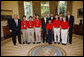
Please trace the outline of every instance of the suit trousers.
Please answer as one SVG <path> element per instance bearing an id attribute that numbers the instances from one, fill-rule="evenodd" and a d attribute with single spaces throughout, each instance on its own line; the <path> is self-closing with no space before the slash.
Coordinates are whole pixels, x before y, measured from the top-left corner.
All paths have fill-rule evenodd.
<path id="1" fill-rule="evenodd" d="M 20 45 L 21 43 L 21 36 L 20 31 L 14 31 L 16 30 L 12 31 L 12 40 L 14 45 L 16 45 L 16 35 L 18 35 L 18 40 Z"/>
<path id="2" fill-rule="evenodd" d="M 69 43 L 72 43 L 72 32 L 73 28 L 69 28 Z"/>
<path id="3" fill-rule="evenodd" d="M 47 41 L 46 42 L 48 41 L 47 36 L 46 28 L 44 29 L 43 30 L 43 42 Z"/>

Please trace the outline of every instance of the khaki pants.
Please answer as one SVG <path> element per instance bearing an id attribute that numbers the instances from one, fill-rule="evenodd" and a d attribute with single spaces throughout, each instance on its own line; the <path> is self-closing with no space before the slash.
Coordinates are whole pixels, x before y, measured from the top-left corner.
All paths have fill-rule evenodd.
<path id="1" fill-rule="evenodd" d="M 28 36 L 28 40 L 26 41 L 31 42 L 31 41 L 34 42 L 34 28 L 28 28 L 27 30 L 28 34 L 27 38 Z"/>
<path id="2" fill-rule="evenodd" d="M 67 38 L 68 34 L 68 29 L 61 29 L 61 34 L 62 42 L 63 44 L 67 44 L 67 40 L 68 36 Z"/>
<path id="3" fill-rule="evenodd" d="M 54 28 L 54 42 L 60 42 L 60 28 Z M 58 40 L 55 39 L 57 39 L 56 36 L 57 35 L 58 36 Z"/>
<path id="4" fill-rule="evenodd" d="M 41 42 L 41 31 L 40 33 L 41 28 L 39 27 L 37 28 L 35 28 L 36 40 L 36 42 Z"/>
<path id="5" fill-rule="evenodd" d="M 22 29 L 23 33 L 23 42 L 26 42 L 27 40 L 27 36 L 28 32 L 27 34 L 27 29 Z"/>

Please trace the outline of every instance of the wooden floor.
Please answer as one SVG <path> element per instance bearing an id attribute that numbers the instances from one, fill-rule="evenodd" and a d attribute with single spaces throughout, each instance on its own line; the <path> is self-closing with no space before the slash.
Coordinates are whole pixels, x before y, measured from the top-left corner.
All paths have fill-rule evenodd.
<path id="1" fill-rule="evenodd" d="M 15 46 L 12 44 L 12 40 L 10 37 L 9 39 L 1 41 L 1 56 L 27 56 L 27 54 L 29 51 L 31 49 L 36 46 L 42 45 L 46 45 L 46 43 L 36 44 L 32 44 L 32 43 L 28 45 L 29 44 L 26 44 L 22 45 L 24 44 L 21 45 L 17 43 L 17 46 Z M 60 47 L 66 52 L 67 56 L 83 56 L 83 36 L 73 34 L 72 43 L 72 44 L 67 43 L 67 45 L 65 46 L 61 44 L 57 45 L 59 44 L 53 44 L 51 45 L 55 45 Z"/>

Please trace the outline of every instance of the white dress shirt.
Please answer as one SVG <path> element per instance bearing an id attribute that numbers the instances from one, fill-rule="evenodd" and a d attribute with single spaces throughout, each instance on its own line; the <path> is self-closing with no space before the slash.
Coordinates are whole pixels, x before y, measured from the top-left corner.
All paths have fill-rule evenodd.
<path id="1" fill-rule="evenodd" d="M 70 18 L 70 15 L 68 15 L 68 22 Z"/>
<path id="2" fill-rule="evenodd" d="M 18 19 L 14 19 L 17 26 L 18 26 Z"/>

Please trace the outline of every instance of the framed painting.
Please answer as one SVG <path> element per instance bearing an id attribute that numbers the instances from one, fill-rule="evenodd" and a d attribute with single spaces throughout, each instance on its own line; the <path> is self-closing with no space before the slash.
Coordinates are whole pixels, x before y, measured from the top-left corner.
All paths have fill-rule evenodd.
<path id="1" fill-rule="evenodd" d="M 1 21 L 11 19 L 12 17 L 13 11 L 11 10 L 1 10 Z"/>
<path id="2" fill-rule="evenodd" d="M 77 17 L 79 18 L 83 18 L 83 8 L 79 8 L 81 9 L 78 9 Z"/>

